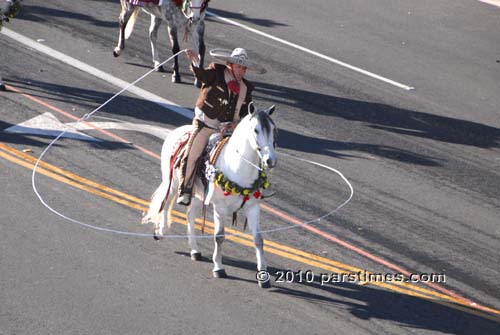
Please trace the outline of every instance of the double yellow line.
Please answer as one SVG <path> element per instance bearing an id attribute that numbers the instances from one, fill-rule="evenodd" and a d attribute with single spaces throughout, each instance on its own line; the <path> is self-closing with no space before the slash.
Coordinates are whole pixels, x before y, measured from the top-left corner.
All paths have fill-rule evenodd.
<path id="1" fill-rule="evenodd" d="M 148 210 L 149 202 L 117 190 L 107 187 L 45 162 L 40 161 L 36 172 L 103 198 L 143 212 Z M 476 310 L 465 300 L 453 297 L 409 283 L 397 281 L 389 281 L 387 282 L 369 282 L 369 284 L 403 294 L 424 299 L 472 314 L 499 322 L 500 310 L 485 307 L 481 309 L 494 315 L 492 315 Z M 265 239 L 265 252 L 333 273 L 346 274 L 356 274 L 362 271 L 368 275 L 373 274 L 358 268 L 284 245 Z M 0 157 L 33 171 L 37 159 L 0 142 Z M 243 246 L 254 247 L 252 235 L 229 228 L 224 229 L 229 233 L 225 238 Z M 172 218 L 174 222 L 186 225 L 186 217 L 184 213 L 172 210 Z M 205 230 L 209 233 L 213 233 L 213 223 L 207 222 Z M 200 230 L 200 223 L 195 226 Z"/>

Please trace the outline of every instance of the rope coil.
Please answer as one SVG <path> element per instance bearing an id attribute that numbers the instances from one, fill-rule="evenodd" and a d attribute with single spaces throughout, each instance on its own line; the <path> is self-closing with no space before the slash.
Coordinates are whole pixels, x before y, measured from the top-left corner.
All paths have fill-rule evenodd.
<path id="1" fill-rule="evenodd" d="M 98 231 L 112 233 L 121 235 L 143 237 L 154 237 L 154 234 L 146 233 L 136 233 L 100 227 L 85 223 L 67 216 L 50 207 L 44 200 L 37 188 L 35 178 L 39 166 L 42 159 L 55 143 L 69 130 L 67 129 L 63 131 L 53 140 L 49 144 L 42 152 L 34 165 L 32 176 L 32 187 L 34 192 L 40 201 L 49 211 L 66 220 L 84 227 Z M 352 185 L 341 172 L 331 167 L 312 161 L 304 159 L 283 153 L 278 153 L 294 159 L 312 164 L 329 170 L 339 175 L 344 182 L 348 185 L 350 192 L 349 198 L 334 209 L 320 217 L 312 220 L 306 221 L 296 225 L 265 230 L 261 230 L 260 233 L 270 233 L 292 229 L 301 227 L 315 223 L 319 223 L 323 219 L 331 215 L 339 210 L 346 205 L 352 199 L 354 192 Z M 158 68 L 187 50 L 185 48 L 159 64 L 154 68 L 143 75 L 133 82 L 126 86 L 90 113 L 85 113 L 76 123 L 87 120 L 109 103 L 118 96 L 142 80 Z M 189 238 L 188 234 L 182 235 L 163 235 L 162 238 Z M 213 238 L 213 235 L 197 235 L 196 238 Z M 224 236 L 238 236 L 238 234 L 224 234 Z M 214 236 L 218 237 L 219 235 Z"/>

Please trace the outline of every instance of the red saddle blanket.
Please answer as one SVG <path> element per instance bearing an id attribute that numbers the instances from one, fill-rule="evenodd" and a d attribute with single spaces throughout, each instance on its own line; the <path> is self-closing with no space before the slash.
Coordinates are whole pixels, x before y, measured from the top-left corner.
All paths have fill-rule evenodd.
<path id="1" fill-rule="evenodd" d="M 128 0 L 129 3 L 133 5 L 143 6 L 154 5 L 159 5 L 160 0 Z"/>

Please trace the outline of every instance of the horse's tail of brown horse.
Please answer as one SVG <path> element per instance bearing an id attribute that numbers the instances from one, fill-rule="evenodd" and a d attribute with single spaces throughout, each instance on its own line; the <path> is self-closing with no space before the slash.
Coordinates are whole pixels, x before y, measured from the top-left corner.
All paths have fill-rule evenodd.
<path id="1" fill-rule="evenodd" d="M 133 31 L 139 12 L 140 8 L 138 7 L 134 7 L 133 11 L 127 23 L 126 22 L 125 33 L 125 39 L 127 40 L 131 35 Z"/>

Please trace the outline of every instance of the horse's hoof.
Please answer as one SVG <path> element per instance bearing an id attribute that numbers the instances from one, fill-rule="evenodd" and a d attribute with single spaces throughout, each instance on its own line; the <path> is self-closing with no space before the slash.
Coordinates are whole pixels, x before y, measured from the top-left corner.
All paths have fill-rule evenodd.
<path id="1" fill-rule="evenodd" d="M 167 72 L 164 68 L 163 66 L 160 66 L 156 68 L 156 72 L 163 73 Z"/>
<path id="2" fill-rule="evenodd" d="M 172 75 L 172 82 L 175 83 L 180 83 L 181 81 L 180 75 Z"/>
<path id="3" fill-rule="evenodd" d="M 227 274 L 225 270 L 224 269 L 220 269 L 222 270 L 213 271 L 213 277 L 216 278 L 227 278 Z"/>
<path id="4" fill-rule="evenodd" d="M 162 236 L 159 235 L 155 233 L 153 235 L 154 240 L 158 241 L 162 239 Z"/>
<path id="5" fill-rule="evenodd" d="M 270 280 L 268 280 L 263 282 L 259 281 L 258 284 L 260 288 L 267 289 L 271 288 L 271 285 Z"/>
<path id="6" fill-rule="evenodd" d="M 202 259 L 201 252 L 194 252 L 196 253 L 191 253 L 191 259 L 194 261 L 200 261 Z"/>
<path id="7" fill-rule="evenodd" d="M 6 91 L 6 86 L 2 83 L 0 83 L 0 91 Z"/>
<path id="8" fill-rule="evenodd" d="M 119 57 L 120 55 L 120 51 L 115 49 L 114 51 L 113 49 L 113 56 L 115 57 Z"/>

